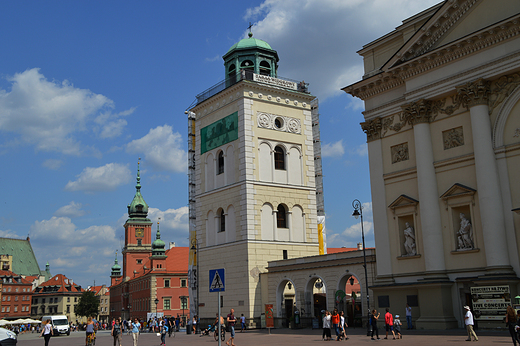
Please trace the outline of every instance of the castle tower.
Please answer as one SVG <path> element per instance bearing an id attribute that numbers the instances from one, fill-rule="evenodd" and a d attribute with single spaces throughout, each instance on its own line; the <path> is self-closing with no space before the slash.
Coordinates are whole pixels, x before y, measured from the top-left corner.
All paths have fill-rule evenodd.
<path id="1" fill-rule="evenodd" d="M 251 32 L 249 37 L 238 42 L 223 56 L 226 80 L 196 97 L 196 103 L 188 113 L 191 145 L 189 170 L 190 192 L 190 262 L 193 271 L 198 258 L 198 298 L 195 284 L 190 287 L 191 309 L 199 308 L 199 317 L 213 318 L 218 308 L 216 293 L 209 293 L 209 270 L 225 268 L 225 290 L 222 294 L 223 312 L 233 308 L 259 324 L 263 308 L 261 289 L 270 288 L 260 277 L 269 261 L 279 260 L 319 254 L 317 215 L 316 160 L 321 165 L 321 158 L 315 155 L 315 143 L 319 141 L 319 131 L 313 131 L 313 126 L 318 124 L 317 99 L 308 92 L 306 82 L 297 82 L 277 77 L 278 53 L 266 42 L 252 37 Z"/>
<path id="2" fill-rule="evenodd" d="M 111 276 L 110 274 L 111 280 L 111 286 L 112 286 L 121 282 L 121 267 L 118 263 L 117 255 L 117 251 L 116 251 L 114 264 L 111 268 Z"/>
<path id="3" fill-rule="evenodd" d="M 136 192 L 131 204 L 128 205 L 128 211 L 129 217 L 125 223 L 125 245 L 122 252 L 123 256 L 123 279 L 126 280 L 132 277 L 132 274 L 139 272 L 144 264 L 144 260 L 152 255 L 151 236 L 151 228 L 152 222 L 147 218 L 148 206 L 141 194 L 139 162 L 138 163 Z"/>
<path id="4" fill-rule="evenodd" d="M 156 240 L 152 244 L 152 256 L 150 257 L 151 261 L 152 269 L 154 271 L 166 271 L 166 259 L 167 257 L 165 253 L 165 241 L 161 240 L 160 235 L 159 223 L 158 221 L 157 226 Z"/>

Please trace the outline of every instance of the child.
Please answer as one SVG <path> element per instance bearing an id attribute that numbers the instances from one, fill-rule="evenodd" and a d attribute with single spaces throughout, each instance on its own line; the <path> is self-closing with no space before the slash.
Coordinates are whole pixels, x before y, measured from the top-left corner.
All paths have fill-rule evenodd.
<path id="1" fill-rule="evenodd" d="M 245 331 L 246 326 L 244 314 L 241 314 L 240 320 L 241 324 L 241 331 L 242 333 L 244 329 Z"/>
<path id="2" fill-rule="evenodd" d="M 401 327 L 402 324 L 399 318 L 399 315 L 395 315 L 394 324 L 395 333 L 397 334 L 397 338 L 402 340 Z"/>

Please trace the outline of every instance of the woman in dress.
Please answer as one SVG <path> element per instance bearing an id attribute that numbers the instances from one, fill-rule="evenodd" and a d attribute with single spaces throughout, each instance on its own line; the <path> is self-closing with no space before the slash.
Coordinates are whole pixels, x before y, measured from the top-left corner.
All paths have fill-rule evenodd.
<path id="1" fill-rule="evenodd" d="M 44 322 L 45 324 L 43 328 L 42 329 L 42 333 L 41 331 L 40 337 L 43 336 L 45 341 L 45 346 L 48 346 L 49 342 L 50 339 L 53 334 L 52 324 L 50 319 L 48 319 Z"/>

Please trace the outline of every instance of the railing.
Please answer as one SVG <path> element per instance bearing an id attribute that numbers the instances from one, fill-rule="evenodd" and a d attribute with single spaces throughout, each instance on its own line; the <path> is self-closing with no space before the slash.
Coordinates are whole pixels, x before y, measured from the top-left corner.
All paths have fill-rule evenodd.
<path id="1" fill-rule="evenodd" d="M 242 70 L 242 73 L 226 79 L 218 83 L 198 94 L 196 98 L 188 108 L 188 110 L 215 95 L 219 93 L 227 88 L 232 86 L 243 80 L 253 81 L 253 77 L 254 73 L 248 70 Z M 286 81 L 296 83 L 298 92 L 309 93 L 308 89 L 309 83 L 305 83 L 304 81 L 298 81 L 278 76 L 277 78 Z M 268 83 L 256 82 L 262 84 L 266 84 Z M 286 88 L 289 90 L 294 90 L 292 89 Z"/>

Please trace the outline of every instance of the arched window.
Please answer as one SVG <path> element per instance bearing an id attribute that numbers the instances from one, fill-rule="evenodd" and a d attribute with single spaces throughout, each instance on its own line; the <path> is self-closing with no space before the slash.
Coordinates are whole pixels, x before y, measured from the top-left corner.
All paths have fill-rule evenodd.
<path id="1" fill-rule="evenodd" d="M 254 71 L 254 63 L 250 60 L 246 60 L 241 63 L 240 68 L 243 72 L 242 73 L 242 79 L 252 80 Z"/>
<path id="2" fill-rule="evenodd" d="M 233 64 L 231 64 L 228 69 L 228 77 L 230 84 L 235 84 L 236 82 L 236 66 Z"/>
<path id="3" fill-rule="evenodd" d="M 225 216 L 224 211 L 225 210 L 221 209 L 219 215 L 220 220 L 219 225 L 219 232 L 224 232 L 226 228 L 225 225 Z"/>
<path id="4" fill-rule="evenodd" d="M 266 61 L 262 61 L 260 64 L 260 73 L 261 75 L 265 75 L 269 76 L 271 74 L 270 70 L 271 70 L 270 64 Z"/>
<path id="5" fill-rule="evenodd" d="M 217 175 L 220 174 L 224 173 L 224 156 L 223 151 L 220 151 L 217 158 Z"/>
<path id="6" fill-rule="evenodd" d="M 281 204 L 279 204 L 277 208 L 277 227 L 280 228 L 287 228 L 286 211 L 285 207 Z"/>
<path id="7" fill-rule="evenodd" d="M 275 169 L 280 170 L 285 170 L 285 153 L 282 147 L 278 146 L 276 146 L 274 150 L 274 157 Z"/>

